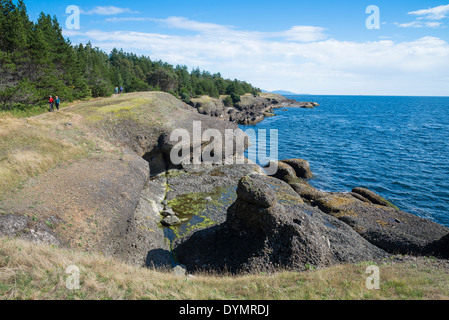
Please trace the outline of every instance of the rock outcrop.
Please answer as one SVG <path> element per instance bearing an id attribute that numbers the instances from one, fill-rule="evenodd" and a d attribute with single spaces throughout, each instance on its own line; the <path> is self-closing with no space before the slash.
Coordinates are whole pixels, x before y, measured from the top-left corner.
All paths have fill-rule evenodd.
<path id="1" fill-rule="evenodd" d="M 428 220 L 402 211 L 381 196 L 365 188 L 354 188 L 350 193 L 342 193 L 322 192 L 313 187 L 306 180 L 294 178 L 286 164 L 292 164 L 291 160 L 278 162 L 282 170 L 275 176 L 289 183 L 292 188 L 308 203 L 318 208 L 323 212 L 342 221 L 351 227 L 372 244 L 392 254 L 400 254 L 446 256 L 442 246 L 449 232 L 449 228 Z M 281 174 L 287 171 L 291 174 Z"/>
<path id="2" fill-rule="evenodd" d="M 279 162 L 282 163 L 289 165 L 295 172 L 297 178 L 304 179 L 311 179 L 313 176 L 313 174 L 310 167 L 310 163 L 308 161 L 301 159 L 290 159 L 286 160 L 283 160 Z"/>
<path id="3" fill-rule="evenodd" d="M 319 104 L 315 102 L 299 102 L 299 106 L 300 108 L 311 109 L 315 108 L 315 107 L 319 106 Z"/>
<path id="4" fill-rule="evenodd" d="M 225 106 L 222 98 L 217 99 L 204 96 L 196 99 L 192 99 L 191 104 L 201 114 L 219 118 L 223 120 L 245 125 L 253 125 L 263 121 L 266 117 L 271 117 L 275 115 L 273 110 L 276 109 L 295 106 L 296 107 L 304 106 L 294 100 L 286 98 L 280 95 L 265 93 L 260 93 L 259 96 L 254 96 L 250 94 L 247 94 L 241 97 L 241 101 L 232 106 Z"/>
<path id="5" fill-rule="evenodd" d="M 441 256 L 442 253 L 431 249 L 431 244 L 449 234 L 449 228 L 438 224 L 432 221 L 410 214 L 389 206 L 380 205 L 363 201 L 349 194 L 343 194 L 327 194 L 314 202 L 322 211 L 339 219 L 349 225 L 367 240 L 380 248 L 394 254 L 403 254 L 432 256 Z"/>
<path id="6" fill-rule="evenodd" d="M 175 241 L 174 253 L 178 260 L 190 270 L 204 269 L 208 270 L 238 272 L 273 271 L 278 268 L 300 270 L 310 267 L 323 267 L 337 263 L 379 259 L 387 255 L 384 251 L 370 244 L 345 224 L 304 203 L 289 185 L 277 179 L 257 174 L 244 177 L 240 180 L 237 190 L 237 198 L 234 204 L 228 209 L 226 221 L 222 224 L 195 233 Z"/>

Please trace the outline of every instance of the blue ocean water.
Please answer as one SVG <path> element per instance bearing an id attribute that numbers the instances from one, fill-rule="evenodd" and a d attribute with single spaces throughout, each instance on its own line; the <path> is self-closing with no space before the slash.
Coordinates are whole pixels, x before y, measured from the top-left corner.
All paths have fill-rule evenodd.
<path id="1" fill-rule="evenodd" d="M 366 187 L 378 193 L 404 211 L 427 218 L 449 227 L 449 97 L 392 97 L 370 96 L 287 96 L 298 101 L 316 101 L 321 105 L 314 109 L 288 108 L 288 111 L 276 110 L 277 117 L 268 118 L 254 126 L 241 126 L 241 130 L 254 129 L 277 129 L 279 136 L 279 159 L 301 158 L 309 161 L 315 177 L 310 182 L 313 186 L 325 191 L 347 192 L 356 187 Z"/>

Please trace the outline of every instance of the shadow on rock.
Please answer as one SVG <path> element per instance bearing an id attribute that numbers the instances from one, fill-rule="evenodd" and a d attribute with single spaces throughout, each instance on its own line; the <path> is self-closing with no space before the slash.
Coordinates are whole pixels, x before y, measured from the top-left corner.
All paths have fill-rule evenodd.
<path id="1" fill-rule="evenodd" d="M 151 268 L 160 269 L 171 268 L 172 263 L 171 262 L 171 258 L 170 253 L 168 250 L 160 249 L 154 249 L 149 251 L 146 257 L 145 262 L 145 266 Z"/>

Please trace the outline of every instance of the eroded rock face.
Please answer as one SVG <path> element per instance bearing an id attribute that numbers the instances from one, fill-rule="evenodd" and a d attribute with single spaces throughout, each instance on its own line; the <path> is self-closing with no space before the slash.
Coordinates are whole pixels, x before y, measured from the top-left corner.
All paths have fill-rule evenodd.
<path id="1" fill-rule="evenodd" d="M 296 174 L 294 169 L 289 165 L 285 163 L 281 162 L 277 162 L 277 169 L 275 173 L 271 176 L 273 177 L 287 182 L 292 181 L 298 178 Z M 273 161 L 272 161 L 264 168 L 273 167 Z"/>
<path id="2" fill-rule="evenodd" d="M 316 200 L 315 203 L 321 210 L 339 219 L 349 225 L 367 240 L 377 246 L 391 253 L 409 254 L 414 255 L 432 255 L 441 256 L 442 254 L 437 251 L 438 247 L 431 248 L 431 244 L 449 234 L 449 228 L 438 224 L 431 221 L 402 211 L 392 207 L 365 202 L 349 194 L 328 194 Z"/>
<path id="3" fill-rule="evenodd" d="M 310 164 L 308 161 L 301 159 L 291 159 L 287 160 L 283 160 L 279 163 L 283 163 L 288 165 L 294 170 L 297 177 L 301 179 L 311 179 L 313 176 L 312 172 L 310 168 Z"/>
<path id="4" fill-rule="evenodd" d="M 288 99 L 283 96 L 263 93 L 260 93 L 257 97 L 250 94 L 241 95 L 241 101 L 233 106 L 226 107 L 224 104 L 222 99 L 217 99 L 204 96 L 196 99 L 192 99 L 190 105 L 196 109 L 201 114 L 219 118 L 223 120 L 233 122 L 244 125 L 253 125 L 262 121 L 267 117 L 274 116 L 273 109 L 294 106 L 302 106 L 296 100 Z"/>
<path id="5" fill-rule="evenodd" d="M 304 203 L 289 185 L 277 179 L 261 175 L 250 175 L 241 179 L 237 189 L 237 200 L 228 210 L 226 223 L 194 233 L 175 242 L 175 254 L 181 263 L 186 265 L 189 270 L 206 269 L 219 271 L 226 270 L 233 272 L 248 271 L 274 270 L 279 268 L 302 270 L 308 265 L 319 267 L 329 266 L 335 263 L 360 261 L 380 258 L 386 255 L 384 251 L 370 244 L 345 224 Z"/>
<path id="6" fill-rule="evenodd" d="M 312 203 L 316 200 L 326 195 L 326 193 L 318 190 L 310 185 L 307 181 L 301 180 L 297 180 L 289 185 L 294 189 L 297 194 L 301 196 L 304 200 L 310 203 Z"/>
<path id="7" fill-rule="evenodd" d="M 431 255 L 442 257 L 447 256 L 443 244 L 449 232 L 449 228 L 411 214 L 402 211 L 381 196 L 372 191 L 365 188 L 354 188 L 350 193 L 329 193 L 320 191 L 313 187 L 306 181 L 302 179 L 292 180 L 290 176 L 280 174 L 283 180 L 290 183 L 291 187 L 307 202 L 323 212 L 340 220 L 351 227 L 372 244 L 392 254 Z M 279 162 L 292 164 L 292 160 Z"/>
<path id="8" fill-rule="evenodd" d="M 357 187 L 359 188 L 354 188 L 352 191 L 352 195 L 353 195 L 357 197 L 358 199 L 368 203 L 370 202 L 370 203 L 379 205 L 384 206 L 395 208 L 398 209 L 395 206 L 379 195 L 365 188 L 363 188 Z M 357 195 L 358 195 L 362 197 L 362 198 L 356 196 Z"/>
<path id="9" fill-rule="evenodd" d="M 449 234 L 447 234 L 440 239 L 435 241 L 427 246 L 427 250 L 434 253 L 434 255 L 440 258 L 449 259 Z"/>
<path id="10" fill-rule="evenodd" d="M 300 179 L 303 180 L 309 179 L 313 177 L 313 175 L 311 171 L 309 162 L 305 160 L 299 159 L 290 159 L 276 162 L 272 161 L 265 167 L 272 167 L 277 166 L 277 170 L 272 176 L 276 178 L 284 181 L 290 183 L 294 183 L 299 181 Z"/>

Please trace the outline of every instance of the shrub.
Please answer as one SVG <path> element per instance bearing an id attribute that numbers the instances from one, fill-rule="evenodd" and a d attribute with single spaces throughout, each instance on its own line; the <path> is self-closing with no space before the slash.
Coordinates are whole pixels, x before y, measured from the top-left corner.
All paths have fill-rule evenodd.
<path id="1" fill-rule="evenodd" d="M 234 104 L 235 104 L 241 101 L 241 99 L 240 95 L 236 94 L 232 92 L 230 95 L 230 97 L 232 100 Z"/>

